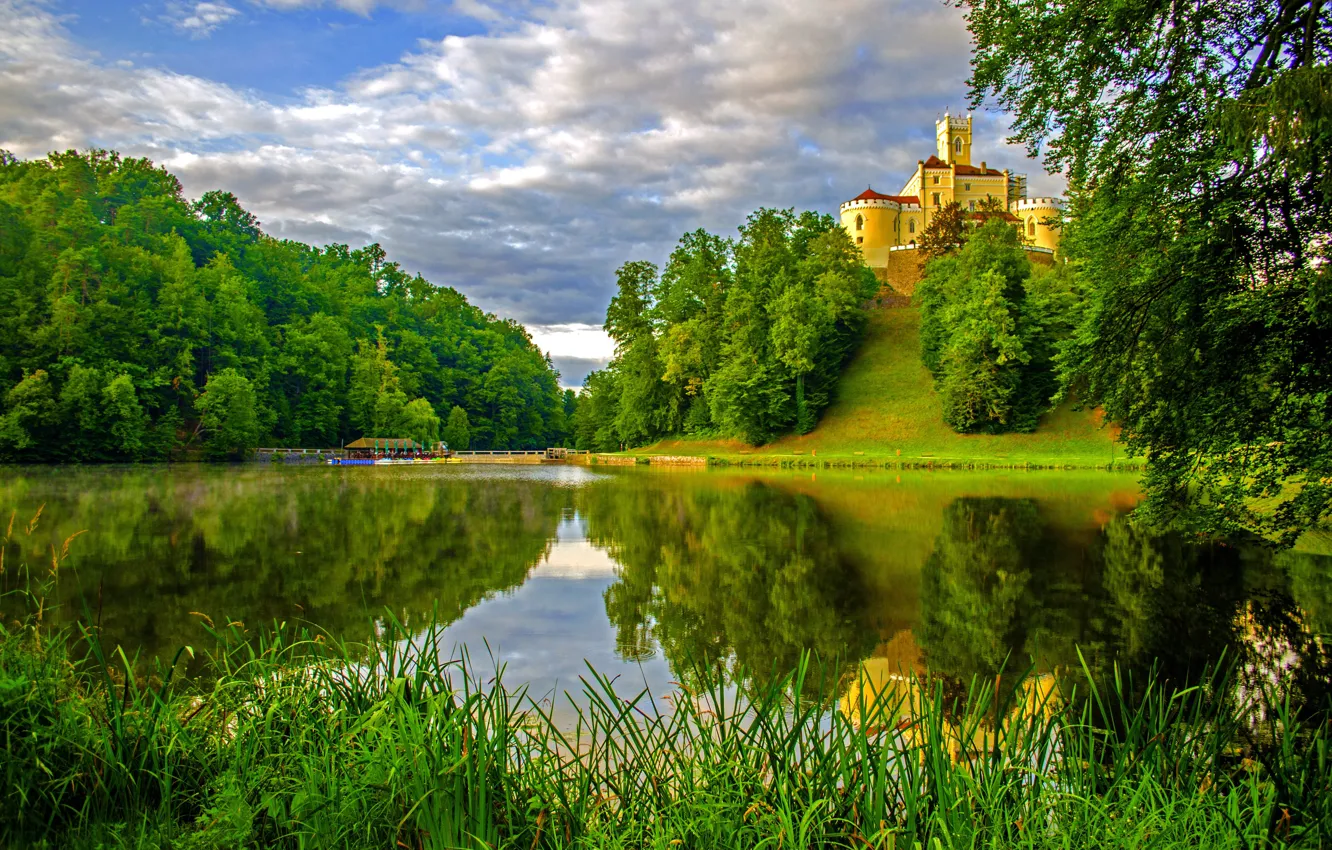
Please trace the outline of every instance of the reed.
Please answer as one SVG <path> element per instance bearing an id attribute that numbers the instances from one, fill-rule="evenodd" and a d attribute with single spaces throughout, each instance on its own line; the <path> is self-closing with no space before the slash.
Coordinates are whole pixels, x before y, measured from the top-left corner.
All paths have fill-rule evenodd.
<path id="1" fill-rule="evenodd" d="M 668 695 L 619 693 L 611 680 L 589 668 L 571 721 L 557 719 L 548 704 L 502 687 L 502 673 L 441 653 L 440 629 L 410 630 L 387 612 L 376 622 L 376 641 L 346 644 L 314 629 L 277 624 L 257 635 L 241 624 L 203 625 L 205 678 L 173 676 L 188 647 L 170 664 L 152 665 L 104 648 L 91 625 L 74 634 L 49 631 L 39 620 L 38 594 L 5 597 L 7 609 L 22 608 L 0 628 L 0 731 L 3 735 L 0 840 L 12 847 L 684 848 L 1221 847 L 1325 846 L 1332 841 L 1332 774 L 1328 761 L 1329 707 L 1296 705 L 1278 686 L 1240 689 L 1221 667 L 1187 689 L 1119 677 L 1060 690 L 1032 673 L 1013 682 L 976 682 L 961 695 L 928 677 L 888 693 L 846 692 L 844 675 L 811 659 L 770 684 L 739 686 L 702 669 Z"/>

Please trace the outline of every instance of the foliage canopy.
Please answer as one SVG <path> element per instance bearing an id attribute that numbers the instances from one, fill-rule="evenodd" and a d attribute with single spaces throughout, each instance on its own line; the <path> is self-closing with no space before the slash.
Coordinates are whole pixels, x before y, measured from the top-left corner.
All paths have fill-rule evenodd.
<path id="1" fill-rule="evenodd" d="M 961 0 L 976 44 L 971 83 L 975 102 L 991 97 L 1015 115 L 1014 137 L 1068 175 L 1073 202 L 1062 245 L 1077 267 L 1087 298 L 1075 334 L 1060 356 L 1065 379 L 1122 426 L 1129 448 L 1148 456 L 1149 515 L 1202 528 L 1255 528 L 1291 540 L 1302 529 L 1328 519 L 1332 501 L 1332 104 L 1332 8 L 1319 0 L 1125 4 L 1109 0 L 1031 4 L 1012 0 Z"/>
<path id="2" fill-rule="evenodd" d="M 733 241 L 700 230 L 683 236 L 660 276 L 652 263 L 628 262 L 617 272 L 617 294 L 608 308 L 605 329 L 616 342 L 616 356 L 607 369 L 589 375 L 576 426 L 579 448 L 610 450 L 645 444 L 672 434 L 718 434 L 759 444 L 787 431 L 811 431 L 864 327 L 863 304 L 879 286 L 846 232 L 828 215 L 761 208 L 750 216 Z"/>
<path id="3" fill-rule="evenodd" d="M 212 191 L 190 204 L 175 176 L 145 160 L 93 151 L 62 153 L 31 162 L 0 155 L 0 461 L 163 459 L 183 446 L 214 456 L 232 456 L 256 445 L 327 447 L 364 435 L 409 437 L 425 442 L 437 438 L 442 413 L 466 410 L 471 443 L 480 447 L 535 448 L 564 441 L 567 415 L 554 370 L 522 326 L 481 312 L 456 291 L 407 274 L 376 244 L 355 250 L 339 243 L 320 248 L 268 236 L 231 193 Z"/>

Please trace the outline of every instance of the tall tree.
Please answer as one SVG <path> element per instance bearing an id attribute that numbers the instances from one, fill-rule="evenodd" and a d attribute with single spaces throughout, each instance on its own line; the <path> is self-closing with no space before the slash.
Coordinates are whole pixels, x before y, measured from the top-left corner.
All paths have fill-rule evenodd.
<path id="1" fill-rule="evenodd" d="M 1332 6 L 1319 0 L 1122 4 L 1109 0 L 1031 4 L 1013 0 L 962 0 L 976 45 L 971 86 L 976 102 L 991 96 L 1014 115 L 1014 138 L 1067 174 L 1073 196 L 1062 246 L 1078 267 L 1089 297 L 1079 331 L 1062 356 L 1067 380 L 1121 424 L 1129 449 L 1147 456 L 1148 516 L 1202 528 L 1252 527 L 1292 541 L 1303 527 L 1330 519 L 1332 500 L 1332 181 Z"/>
<path id="2" fill-rule="evenodd" d="M 936 378 L 946 422 L 959 431 L 1031 431 L 1054 396 L 1052 352 L 1054 335 L 1063 331 L 1057 311 L 1068 306 L 1054 296 L 1052 283 L 1041 290 L 1049 295 L 1029 306 L 1028 289 L 1032 269 L 1014 228 L 999 218 L 992 218 L 970 233 L 958 252 L 930 260 L 916 294 L 922 309 L 921 358 Z"/>
<path id="3" fill-rule="evenodd" d="M 451 450 L 458 451 L 466 451 L 470 445 L 470 432 L 468 416 L 465 410 L 458 406 L 454 406 L 450 412 L 442 433 L 442 439 Z"/>
<path id="4" fill-rule="evenodd" d="M 207 444 L 210 454 L 219 457 L 240 457 L 246 449 L 254 447 L 260 435 L 260 427 L 256 411 L 257 397 L 251 382 L 234 369 L 228 368 L 212 374 L 198 402 L 202 425 L 207 433 Z"/>

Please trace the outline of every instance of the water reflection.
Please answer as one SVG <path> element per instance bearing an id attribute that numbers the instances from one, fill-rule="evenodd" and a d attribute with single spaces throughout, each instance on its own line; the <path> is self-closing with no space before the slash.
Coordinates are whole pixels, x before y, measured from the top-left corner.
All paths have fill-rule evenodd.
<path id="1" fill-rule="evenodd" d="M 18 511 L 1 581 L 13 587 L 17 562 L 44 565 L 74 531 L 85 529 L 60 572 L 59 595 L 67 618 L 87 609 L 111 642 L 153 657 L 205 641 L 197 612 L 244 622 L 256 632 L 272 621 L 309 621 L 346 640 L 365 639 L 385 606 L 408 625 L 439 617 L 450 644 L 506 664 L 509 683 L 531 683 L 534 694 L 573 685 L 586 660 L 633 683 L 686 679 L 697 665 L 722 666 L 759 678 L 783 674 L 809 649 L 858 669 L 850 687 L 882 686 L 895 668 L 930 669 L 960 683 L 1034 660 L 1040 673 L 1056 675 L 1086 663 L 1098 672 L 1154 666 L 1181 684 L 1222 655 L 1242 659 L 1256 679 L 1289 665 L 1310 694 L 1328 686 L 1327 651 L 1317 635 L 1332 628 L 1332 558 L 1147 533 L 1124 519 L 1138 495 L 1131 479 L 1103 474 L 996 475 L 597 471 L 573 467 L 299 468 L 173 468 L 5 470 L 0 476 L 0 504 Z M 37 531 L 24 535 L 25 519 L 45 504 Z"/>
<path id="2" fill-rule="evenodd" d="M 589 665 L 599 673 L 617 679 L 617 691 L 631 696 L 647 686 L 658 695 L 667 692 L 672 677 L 666 665 L 649 653 L 640 658 L 617 652 L 616 631 L 604 614 L 602 599 L 616 581 L 617 565 L 604 550 L 588 541 L 584 519 L 575 514 L 561 521 L 551 546 L 521 586 L 481 602 L 440 633 L 437 642 L 444 655 L 455 658 L 467 651 L 473 664 L 471 669 L 483 674 L 502 668 L 504 682 L 510 687 L 526 687 L 530 697 L 555 703 L 557 710 L 568 709 L 560 697 L 565 691 L 580 692 L 579 679 L 588 675 Z"/>
<path id="3" fill-rule="evenodd" d="M 716 488 L 624 488 L 622 479 L 589 488 L 579 501 L 588 518 L 590 539 L 605 548 L 620 565 L 619 579 L 605 593 L 606 614 L 617 630 L 617 646 L 624 657 L 641 658 L 661 648 L 677 677 L 685 677 L 695 665 L 729 665 L 759 677 L 786 674 L 806 649 L 828 656 L 864 657 L 877 641 L 861 567 L 837 541 L 835 531 L 814 498 L 757 481 Z"/>
<path id="4" fill-rule="evenodd" d="M 35 534 L 14 533 L 6 563 L 48 564 L 48 550 L 81 529 L 88 532 L 70 544 L 71 555 L 58 576 L 62 615 L 75 618 L 87 609 L 111 644 L 163 657 L 179 646 L 203 641 L 199 612 L 259 629 L 275 621 L 308 621 L 342 638 L 368 637 L 374 617 L 387 606 L 408 624 L 435 616 L 450 623 L 486 596 L 519 585 L 547 551 L 573 491 L 556 476 L 543 480 L 485 471 L 446 476 L 378 475 L 374 469 L 291 469 L 175 467 L 131 470 L 65 469 L 27 471 L 0 484 L 0 504 L 13 505 L 23 517 L 44 508 Z"/>

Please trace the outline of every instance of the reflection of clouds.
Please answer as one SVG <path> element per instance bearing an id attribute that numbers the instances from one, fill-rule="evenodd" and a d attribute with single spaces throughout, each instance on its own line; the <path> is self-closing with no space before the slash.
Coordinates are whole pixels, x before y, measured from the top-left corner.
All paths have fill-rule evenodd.
<path id="1" fill-rule="evenodd" d="M 616 691 L 622 696 L 633 696 L 647 686 L 658 698 L 671 691 L 671 675 L 665 660 L 658 654 L 640 663 L 623 661 L 616 652 L 616 631 L 607 618 L 603 599 L 606 589 L 612 584 L 617 565 L 609 556 L 586 541 L 583 520 L 576 516 L 562 521 L 548 554 L 520 587 L 477 604 L 441 633 L 440 647 L 456 656 L 465 650 L 470 656 L 472 673 L 487 676 L 491 662 L 504 667 L 503 680 L 510 690 L 525 686 L 533 699 L 555 698 L 554 707 L 561 718 L 573 717 L 562 692 L 572 692 L 576 704 L 582 702 L 580 677 L 588 677 L 588 666 L 616 681 Z"/>
<path id="2" fill-rule="evenodd" d="M 524 464 L 497 463 L 491 464 L 429 464 L 358 467 L 345 467 L 338 471 L 345 476 L 364 476 L 373 481 L 375 476 L 386 476 L 386 470 L 392 470 L 392 478 L 396 480 L 432 480 L 437 479 L 483 481 L 523 481 L 567 487 L 577 487 L 600 479 L 603 475 L 585 466 L 558 463 Z"/>
<path id="3" fill-rule="evenodd" d="M 613 577 L 618 569 L 618 565 L 605 551 L 595 547 L 586 540 L 577 542 L 561 542 L 552 547 L 544 562 L 535 569 L 533 576 L 543 578 L 581 579 L 586 578 Z"/>

